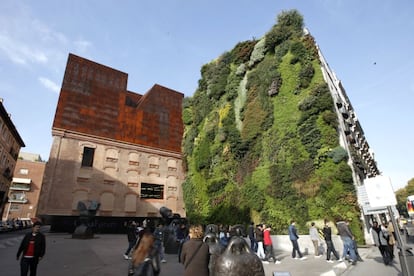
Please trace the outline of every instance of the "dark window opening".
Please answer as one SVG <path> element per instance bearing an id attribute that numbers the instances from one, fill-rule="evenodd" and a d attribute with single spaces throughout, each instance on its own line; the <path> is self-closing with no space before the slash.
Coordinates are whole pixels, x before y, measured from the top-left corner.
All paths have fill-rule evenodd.
<path id="1" fill-rule="evenodd" d="M 84 167 L 92 167 L 93 165 L 94 153 L 95 149 L 94 148 L 84 147 L 82 159 L 82 163 L 81 166 Z"/>
<path id="2" fill-rule="evenodd" d="M 141 191 L 140 196 L 141 198 L 150 199 L 163 199 L 164 186 L 162 185 L 146 183 L 141 183 Z"/>

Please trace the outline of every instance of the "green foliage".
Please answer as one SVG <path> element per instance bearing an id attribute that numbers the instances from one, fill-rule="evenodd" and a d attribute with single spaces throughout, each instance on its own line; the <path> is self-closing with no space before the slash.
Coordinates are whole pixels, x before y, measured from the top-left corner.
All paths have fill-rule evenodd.
<path id="1" fill-rule="evenodd" d="M 245 62 L 249 61 L 252 52 L 257 42 L 256 40 L 250 40 L 248 41 L 240 42 L 235 46 L 231 52 L 232 58 L 234 63 L 237 64 L 245 63 Z"/>
<path id="2" fill-rule="evenodd" d="M 291 52 L 293 56 L 291 60 L 291 64 L 295 64 L 297 62 L 304 62 L 307 54 L 307 50 L 303 44 L 303 43 L 299 41 L 296 41 L 292 43 L 290 47 L 290 52 Z"/>
<path id="3" fill-rule="evenodd" d="M 341 163 L 339 162 L 344 161 L 346 162 L 348 158 L 348 155 L 346 151 L 343 147 L 339 146 L 333 149 L 328 153 L 328 157 L 332 158 L 333 162 L 336 164 Z"/>
<path id="4" fill-rule="evenodd" d="M 207 188 L 207 193 L 210 195 L 214 194 L 222 190 L 223 190 L 226 185 L 228 180 L 224 178 L 221 178 L 217 179 L 213 179 L 210 184 Z"/>
<path id="5" fill-rule="evenodd" d="M 278 15 L 277 20 L 277 24 L 273 26 L 273 28 L 265 35 L 266 41 L 265 48 L 270 52 L 274 52 L 276 46 L 289 39 L 296 38 L 301 36 L 304 24 L 302 14 L 301 16 L 297 10 L 293 10 L 289 11 L 285 11 Z"/>
<path id="6" fill-rule="evenodd" d="M 408 218 L 408 214 L 406 204 L 407 197 L 410 195 L 414 195 L 414 178 L 413 178 L 411 179 L 410 179 L 405 187 L 400 189 L 396 191 L 397 204 L 397 208 L 400 214 Z"/>
<path id="7" fill-rule="evenodd" d="M 312 64 L 310 63 L 305 63 L 307 64 L 303 65 L 299 73 L 299 87 L 302 88 L 308 88 L 314 75 L 314 69 Z"/>
<path id="8" fill-rule="evenodd" d="M 210 159 L 211 157 L 209 153 L 210 153 L 210 141 L 206 139 L 201 139 L 199 145 L 195 154 L 195 159 L 194 161 L 196 165 L 196 170 L 201 170 L 209 166 L 211 160 Z"/>
<path id="9" fill-rule="evenodd" d="M 264 39 L 260 39 L 255 45 L 250 57 L 248 64 L 249 67 L 253 67 L 256 64 L 264 59 L 266 49 L 265 46 L 265 41 Z"/>
<path id="10" fill-rule="evenodd" d="M 330 92 L 323 79 L 313 38 L 302 33 L 303 19 L 296 10 L 284 12 L 278 16 L 278 23 L 259 41 L 252 40 L 239 43 L 229 52 L 202 67 L 199 86 L 193 97 L 184 101 L 183 120 L 185 127 L 183 142 L 184 165 L 188 172 L 183 187 L 187 216 L 192 221 L 203 223 L 215 223 L 234 224 L 264 221 L 273 225 L 276 234 L 285 233 L 291 218 L 297 219 L 299 230 L 307 234 L 306 223 L 311 220 L 330 219 L 352 219 L 355 233 L 359 239 L 363 236 L 360 227 L 358 206 L 351 168 L 346 163 L 348 156 L 340 146 L 337 130 L 338 122 Z"/>
<path id="11" fill-rule="evenodd" d="M 186 125 L 191 125 L 193 123 L 192 110 L 189 108 L 185 108 L 187 109 L 183 109 L 182 115 L 183 123 Z"/>
<path id="12" fill-rule="evenodd" d="M 198 129 L 195 127 L 190 127 L 185 134 L 183 141 L 183 152 L 187 155 L 191 155 L 193 151 L 194 147 L 194 141 L 198 134 Z"/>

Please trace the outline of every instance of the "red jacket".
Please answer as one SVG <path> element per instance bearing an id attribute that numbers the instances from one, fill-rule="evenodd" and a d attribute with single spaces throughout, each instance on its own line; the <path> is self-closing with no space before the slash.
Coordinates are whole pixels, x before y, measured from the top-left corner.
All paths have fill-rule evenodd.
<path id="1" fill-rule="evenodd" d="M 263 234 L 263 244 L 266 245 L 272 245 L 272 242 L 270 234 L 270 230 L 271 229 L 268 228 L 264 229 Z"/>

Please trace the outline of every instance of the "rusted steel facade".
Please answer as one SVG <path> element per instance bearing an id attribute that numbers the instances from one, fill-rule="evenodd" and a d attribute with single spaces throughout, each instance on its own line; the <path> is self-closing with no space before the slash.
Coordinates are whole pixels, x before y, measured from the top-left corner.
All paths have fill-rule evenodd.
<path id="1" fill-rule="evenodd" d="M 127 74 L 70 54 L 69 57 L 53 125 L 53 129 L 64 129 L 95 136 L 104 137 L 109 139 L 177 152 L 181 152 L 181 143 L 183 131 L 183 126 L 181 114 L 183 94 L 159 85 L 155 85 L 144 95 L 140 95 L 127 90 Z"/>

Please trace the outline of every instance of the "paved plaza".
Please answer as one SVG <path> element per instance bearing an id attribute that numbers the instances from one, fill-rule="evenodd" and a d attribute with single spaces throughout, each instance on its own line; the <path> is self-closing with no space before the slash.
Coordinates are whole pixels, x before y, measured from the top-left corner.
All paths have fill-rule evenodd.
<path id="1" fill-rule="evenodd" d="M 47 245 L 45 258 L 39 263 L 38 270 L 38 276 L 45 276 L 53 275 L 66 276 L 96 276 L 127 275 L 128 261 L 123 259 L 123 254 L 127 246 L 127 240 L 126 235 L 116 234 L 96 234 L 95 238 L 83 240 L 79 239 L 73 239 L 70 234 L 64 233 L 46 233 Z M 292 276 L 311 275 L 333 276 L 338 275 L 357 275 L 351 271 L 356 268 L 344 262 L 326 263 L 324 256 L 317 258 L 309 254 L 306 260 L 295 260 L 291 258 L 289 252 L 276 252 L 277 258 L 281 260 L 281 264 L 263 264 L 265 270 L 266 276 L 272 276 L 274 272 L 280 272 L 274 275 Z M 19 276 L 19 263 L 16 259 L 16 251 L 23 236 L 0 240 L 0 275 L 11 276 Z M 177 255 L 167 254 L 166 257 L 167 263 L 161 264 L 161 276 L 183 275 L 183 269 L 182 265 L 178 263 Z M 385 267 L 381 262 L 377 247 L 372 248 L 361 248 L 359 251 L 363 258 L 369 258 L 375 261 L 374 266 Z M 368 262 L 360 263 L 356 266 L 368 266 Z M 389 275 L 399 275 L 398 274 L 387 274 Z"/>

